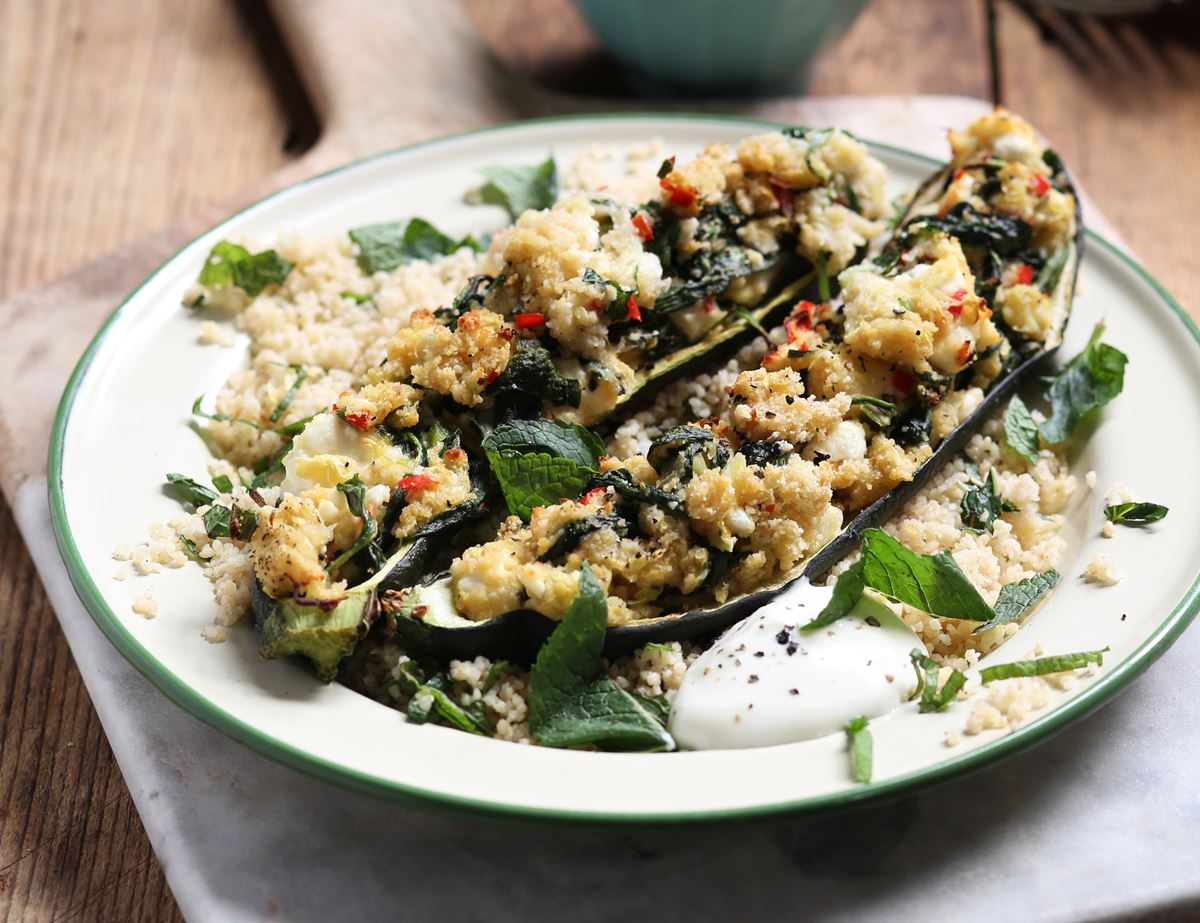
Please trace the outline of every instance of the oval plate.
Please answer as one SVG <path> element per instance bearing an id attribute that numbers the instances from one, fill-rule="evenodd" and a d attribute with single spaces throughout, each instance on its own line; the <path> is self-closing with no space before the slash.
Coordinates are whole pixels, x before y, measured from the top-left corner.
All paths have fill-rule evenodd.
<path id="1" fill-rule="evenodd" d="M 1107 409 L 1072 464 L 1081 485 L 1067 513 L 1064 578 L 1052 599 L 1029 619 L 1019 636 L 983 663 L 1020 659 L 1040 640 L 1048 654 L 1111 647 L 1103 668 L 1013 733 L 983 732 L 948 750 L 944 733 L 963 728 L 970 705 L 954 704 L 945 714 L 917 715 L 915 703 L 874 722 L 875 782 L 861 787 L 849 781 L 843 735 L 774 748 L 661 755 L 584 753 L 517 746 L 438 727 L 406 725 L 400 714 L 336 684 L 323 687 L 294 662 L 262 662 L 251 629 L 234 630 L 225 645 L 207 645 L 199 636 L 215 609 L 209 583 L 194 566 L 116 583 L 111 553 L 118 543 L 140 541 L 151 522 L 164 521 L 179 509 L 160 489 L 165 471 L 203 472 L 208 453 L 186 422 L 195 395 L 213 392 L 245 359 L 245 350 L 199 345 L 199 321 L 179 304 L 215 241 L 235 234 L 268 241 L 281 229 L 333 235 L 357 225 L 421 214 L 453 235 L 500 224 L 499 210 L 467 207 L 461 199 L 483 165 L 537 162 L 551 150 L 563 166 L 588 144 L 626 145 L 661 136 L 666 151 L 687 157 L 715 139 L 735 139 L 764 128 L 761 122 L 698 116 L 626 115 L 527 122 L 443 139 L 365 159 L 276 193 L 214 227 L 171 258 L 122 303 L 92 342 L 70 379 L 56 419 L 49 456 L 50 500 L 58 545 L 77 592 L 101 629 L 126 658 L 178 705 L 272 759 L 351 789 L 452 813 L 483 814 L 536 823 L 636 825 L 749 818 L 817 810 L 880 799 L 977 769 L 1043 739 L 1104 703 L 1161 654 L 1194 617 L 1199 604 L 1200 484 L 1191 470 L 1200 448 L 1200 332 L 1161 287 L 1118 249 L 1092 234 L 1063 356 L 1076 354 L 1100 319 L 1109 324 L 1106 339 L 1130 355 L 1125 393 Z M 1136 497 L 1169 505 L 1169 518 L 1149 528 L 1121 528 L 1114 539 L 1099 538 L 1103 492 L 1114 480 L 1128 483 Z M 912 187 L 929 173 L 933 161 L 892 147 L 871 145 L 891 171 L 894 192 Z M 1115 555 L 1125 580 L 1109 589 L 1079 579 L 1083 563 L 1099 551 Z M 132 613 L 132 600 L 147 585 L 153 586 L 162 614 L 152 622 Z M 1082 476 L 1091 468 L 1099 473 L 1099 490 L 1088 492 Z"/>

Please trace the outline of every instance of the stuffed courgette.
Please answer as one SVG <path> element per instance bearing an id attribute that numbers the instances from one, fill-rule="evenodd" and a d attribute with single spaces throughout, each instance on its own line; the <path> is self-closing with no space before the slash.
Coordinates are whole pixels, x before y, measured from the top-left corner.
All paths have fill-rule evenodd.
<path id="1" fill-rule="evenodd" d="M 800 574 L 818 578 L 854 547 L 859 532 L 881 522 L 961 448 L 971 433 L 1058 346 L 1070 309 L 1083 232 L 1076 197 L 1062 165 L 1023 121 L 1000 111 L 951 136 L 953 160 L 924 183 L 875 257 L 841 270 L 839 297 L 797 302 L 759 367 L 743 370 L 729 385 L 722 413 L 660 433 L 644 452 L 621 460 L 605 457 L 560 417 L 561 440 L 505 438 L 487 454 L 512 515 L 492 540 L 468 548 L 451 563 L 448 575 L 408 591 L 404 612 L 392 611 L 389 622 L 402 645 L 441 656 L 529 657 L 576 596 L 579 567 L 586 561 L 609 596 L 608 654 L 645 644 L 711 633 L 743 617 Z M 536 470 L 557 469 L 547 493 L 526 490 Z"/>

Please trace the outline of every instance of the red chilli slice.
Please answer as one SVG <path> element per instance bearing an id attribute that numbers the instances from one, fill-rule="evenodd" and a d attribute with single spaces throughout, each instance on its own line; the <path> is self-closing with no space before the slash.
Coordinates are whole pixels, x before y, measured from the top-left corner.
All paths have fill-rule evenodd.
<path id="1" fill-rule="evenodd" d="M 369 429 L 369 425 L 370 415 L 365 411 L 351 413 L 346 413 L 343 418 L 350 424 L 360 431 L 365 431 Z"/>
<path id="2" fill-rule="evenodd" d="M 1032 267 L 1028 264 L 1023 263 L 1019 265 L 1016 274 L 1016 280 L 1018 284 L 1030 284 L 1033 280 L 1034 276 Z"/>
<path id="3" fill-rule="evenodd" d="M 948 306 L 948 310 L 951 315 L 956 318 L 961 315 L 963 307 L 963 301 L 968 293 L 963 289 L 958 289 L 951 294 L 951 300 Z"/>
<path id="4" fill-rule="evenodd" d="M 544 325 L 545 321 L 545 315 L 541 312 L 532 312 L 514 315 L 515 326 L 519 329 L 527 329 Z"/>
<path id="5" fill-rule="evenodd" d="M 648 242 L 654 239 L 654 230 L 652 225 L 644 213 L 639 212 L 634 214 L 631 220 L 639 236 L 643 240 Z"/>
<path id="6" fill-rule="evenodd" d="M 633 295 L 630 295 L 627 302 L 627 319 L 636 322 L 642 322 L 642 315 Z"/>
<path id="7" fill-rule="evenodd" d="M 435 487 L 437 484 L 437 480 L 430 476 L 422 474 L 413 474 L 400 479 L 398 483 L 398 487 L 405 492 L 413 492 Z"/>
<path id="8" fill-rule="evenodd" d="M 1044 196 L 1051 190 L 1051 185 L 1047 179 L 1039 174 L 1034 174 L 1029 181 L 1030 189 L 1038 196 Z"/>
<path id="9" fill-rule="evenodd" d="M 668 203 L 680 207 L 687 207 L 693 204 L 697 197 L 697 191 L 687 186 L 680 186 L 673 183 L 667 178 L 662 178 L 660 182 L 660 187 L 668 193 Z"/>

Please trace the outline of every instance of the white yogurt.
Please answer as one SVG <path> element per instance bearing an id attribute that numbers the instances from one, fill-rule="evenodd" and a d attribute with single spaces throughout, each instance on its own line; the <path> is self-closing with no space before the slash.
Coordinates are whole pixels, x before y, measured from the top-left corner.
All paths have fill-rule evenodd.
<path id="1" fill-rule="evenodd" d="M 859 716 L 878 718 L 909 700 L 918 685 L 910 655 L 914 647 L 925 651 L 924 645 L 904 622 L 881 601 L 866 594 L 852 612 L 826 628 L 803 634 L 795 627 L 813 620 L 831 599 L 832 587 L 816 587 L 803 580 L 729 631 L 689 667 L 672 704 L 668 728 L 680 747 L 692 749 L 728 749 L 776 745 L 806 740 L 841 731 L 849 720 Z"/>

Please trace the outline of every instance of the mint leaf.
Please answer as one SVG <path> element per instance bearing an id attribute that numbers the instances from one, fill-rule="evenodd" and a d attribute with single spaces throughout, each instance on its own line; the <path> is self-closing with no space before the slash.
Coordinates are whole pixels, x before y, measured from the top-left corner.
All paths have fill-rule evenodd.
<path id="1" fill-rule="evenodd" d="M 513 421 L 500 425 L 485 437 L 482 443 L 485 449 L 504 451 L 542 451 L 559 458 L 569 459 L 583 467 L 596 467 L 605 452 L 605 446 L 601 439 L 583 426 L 556 420 L 535 419 Z"/>
<path id="2" fill-rule="evenodd" d="M 530 675 L 530 733 L 540 745 L 560 748 L 593 745 L 601 749 L 649 751 L 674 749 L 674 743 L 654 713 L 605 675 L 602 651 L 607 622 L 607 598 L 586 562 L 580 572 L 578 596 L 537 656 Z"/>
<path id="3" fill-rule="evenodd" d="M 231 493 L 233 488 L 233 482 L 227 475 L 218 475 L 213 478 L 213 483 L 217 490 L 223 493 Z"/>
<path id="4" fill-rule="evenodd" d="M 166 492 L 180 502 L 197 507 L 213 503 L 217 498 L 217 494 L 212 490 L 200 484 L 194 480 L 177 473 L 166 473 Z"/>
<path id="5" fill-rule="evenodd" d="M 1093 663 L 1102 666 L 1104 653 L 1108 652 L 1109 648 L 1096 651 L 1071 653 L 998 665 L 982 669 L 980 673 L 981 682 L 985 684 L 995 680 L 1019 677 L 1032 677 L 1081 668 Z"/>
<path id="6" fill-rule="evenodd" d="M 1105 507 L 1103 511 L 1105 517 L 1109 522 L 1130 524 L 1155 522 L 1163 519 L 1169 512 L 1168 508 L 1159 504 L 1147 502 L 1129 502 Z"/>
<path id="7" fill-rule="evenodd" d="M 300 387 L 307 378 L 307 371 L 300 365 L 292 364 L 287 367 L 294 372 L 297 377 L 272 412 L 269 418 L 270 422 L 277 423 L 293 401 Z"/>
<path id="8" fill-rule="evenodd" d="M 593 471 L 565 458 L 560 458 L 539 452 L 522 454 L 506 453 L 487 448 L 487 456 L 493 472 L 501 486 L 509 511 L 528 522 L 535 507 L 553 505 L 564 499 L 573 499 L 579 496 Z"/>
<path id="9" fill-rule="evenodd" d="M 197 279 L 199 284 L 205 286 L 213 286 L 233 283 L 233 264 L 250 257 L 250 252 L 243 246 L 227 241 L 219 241 L 210 252 Z"/>
<path id="10" fill-rule="evenodd" d="M 232 280 L 235 285 L 241 288 L 252 297 L 257 296 L 268 284 L 282 284 L 294 266 L 292 262 L 281 256 L 274 249 L 270 249 L 234 262 L 232 266 Z"/>
<path id="11" fill-rule="evenodd" d="M 855 782 L 865 784 L 871 781 L 873 766 L 873 741 L 868 726 L 868 719 L 864 716 L 860 716 L 847 723 L 845 729 L 848 739 L 850 757 L 851 775 Z"/>
<path id="12" fill-rule="evenodd" d="M 938 683 L 940 665 L 938 661 L 922 652 L 919 648 L 915 648 L 910 655 L 918 676 L 920 700 L 919 713 L 940 712 L 945 710 L 954 699 L 965 683 L 966 675 L 956 669 L 952 671 L 945 684 L 939 690 Z"/>
<path id="13" fill-rule="evenodd" d="M 1040 434 L 1049 444 L 1059 444 L 1069 438 L 1086 414 L 1107 404 L 1122 391 L 1127 356 L 1116 348 L 1100 342 L 1104 329 L 1104 324 L 1098 324 L 1086 348 L 1047 383 L 1046 396 L 1051 405 L 1051 417 L 1040 426 Z"/>
<path id="14" fill-rule="evenodd" d="M 831 600 L 815 618 L 801 627 L 801 631 L 810 632 L 833 623 L 848 614 L 857 604 L 863 593 L 865 586 L 863 574 L 864 562 L 861 557 L 837 578 Z"/>
<path id="15" fill-rule="evenodd" d="M 514 221 L 525 211 L 550 208 L 557 200 L 557 182 L 556 165 L 552 156 L 540 164 L 531 166 L 497 166 L 480 169 L 487 182 L 480 188 L 480 197 L 483 202 L 502 206 Z"/>
<path id="16" fill-rule="evenodd" d="M 877 528 L 864 530 L 862 559 L 864 563 L 863 578 L 866 585 L 894 599 L 932 615 L 965 620 L 987 622 L 995 614 L 956 563 L 951 555 L 944 550 L 934 555 L 922 555 L 910 550 L 882 530 Z"/>
<path id="17" fill-rule="evenodd" d="M 421 218 L 375 224 L 352 229 L 348 232 L 350 238 L 358 247 L 357 261 L 361 269 L 368 274 L 383 271 L 389 271 L 414 260 L 430 261 L 465 246 L 478 250 L 481 246 L 470 236 L 457 241 L 441 232 L 429 222 Z"/>
<path id="18" fill-rule="evenodd" d="M 1039 449 L 1039 439 L 1038 426 L 1024 402 L 1017 396 L 1013 396 L 1005 413 L 1003 420 L 1005 440 L 1011 449 L 1031 464 L 1037 463 Z"/>
<path id="19" fill-rule="evenodd" d="M 1002 586 L 994 607 L 995 614 L 992 619 L 975 629 L 973 633 L 981 633 L 1002 624 L 1019 619 L 1025 615 L 1044 595 L 1056 586 L 1060 574 L 1052 568 L 1044 572 Z"/>
<path id="20" fill-rule="evenodd" d="M 330 563 L 330 570 L 336 570 L 373 542 L 378 532 L 378 524 L 365 508 L 365 500 L 366 486 L 356 473 L 351 479 L 338 484 L 336 489 L 346 497 L 347 506 L 351 514 L 362 520 L 362 528 L 354 543 Z"/>
<path id="21" fill-rule="evenodd" d="M 202 516 L 207 535 L 211 538 L 224 537 L 230 535 L 231 517 L 231 508 L 220 505 L 213 505 Z"/>

